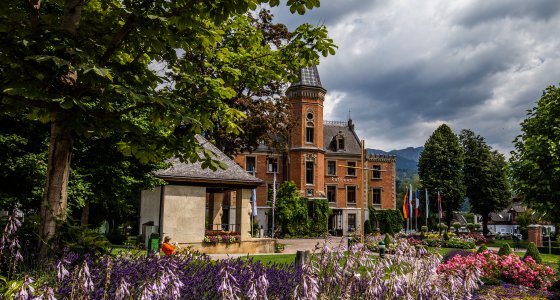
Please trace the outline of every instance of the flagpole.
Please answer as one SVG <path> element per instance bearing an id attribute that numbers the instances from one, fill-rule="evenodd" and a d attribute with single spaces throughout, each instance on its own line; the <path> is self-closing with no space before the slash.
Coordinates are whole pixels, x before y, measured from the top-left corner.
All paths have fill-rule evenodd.
<path id="1" fill-rule="evenodd" d="M 426 203 L 426 222 L 425 224 L 427 228 L 428 226 L 428 222 L 429 206 L 429 201 L 427 188 L 425 189 Z"/>
<path id="2" fill-rule="evenodd" d="M 418 217 L 419 201 L 419 197 L 418 188 L 416 188 L 415 206 L 415 231 L 418 232 Z"/>
<path id="3" fill-rule="evenodd" d="M 273 193 L 272 198 L 273 196 L 272 203 L 272 225 L 271 238 L 274 238 L 275 222 L 275 210 L 276 192 L 276 171 L 274 172 L 273 183 Z"/>
<path id="4" fill-rule="evenodd" d="M 408 202 L 409 208 L 409 210 L 412 214 L 412 186 L 410 183 L 409 198 L 409 204 Z M 410 231 L 412 231 L 412 226 L 413 226 L 412 222 L 412 218 L 411 217 L 410 226 Z"/>

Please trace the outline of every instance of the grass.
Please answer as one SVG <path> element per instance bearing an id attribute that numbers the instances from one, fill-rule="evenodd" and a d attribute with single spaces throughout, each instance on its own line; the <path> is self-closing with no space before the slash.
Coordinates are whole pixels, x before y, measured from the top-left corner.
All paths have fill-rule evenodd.
<path id="1" fill-rule="evenodd" d="M 560 255 L 550 254 L 540 253 L 540 256 L 542 260 L 542 263 L 547 265 L 551 267 L 556 271 L 559 271 Z M 525 256 L 525 252 L 515 252 L 515 254 L 521 257 Z"/>
<path id="2" fill-rule="evenodd" d="M 241 258 L 245 260 L 249 258 L 256 262 L 260 262 L 263 264 L 275 264 L 273 263 L 280 264 L 290 264 L 295 262 L 295 254 L 278 254 L 274 255 L 255 255 L 245 256 Z"/>

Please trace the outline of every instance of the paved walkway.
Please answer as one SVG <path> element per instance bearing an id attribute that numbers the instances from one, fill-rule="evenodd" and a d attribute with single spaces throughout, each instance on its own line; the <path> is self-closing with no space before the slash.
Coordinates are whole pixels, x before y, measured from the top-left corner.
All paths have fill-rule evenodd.
<path id="1" fill-rule="evenodd" d="M 294 254 L 298 251 L 304 251 L 308 250 L 312 252 L 317 248 L 315 247 L 323 248 L 326 244 L 330 249 L 338 247 L 342 243 L 343 248 L 346 248 L 347 242 L 347 237 L 332 237 L 327 240 L 323 239 L 277 239 L 278 242 L 285 245 L 284 253 L 267 253 L 249 254 L 252 255 L 269 255 L 290 254 Z M 208 254 L 213 259 L 221 259 L 242 257 L 249 255 L 246 253 L 231 253 L 229 254 Z"/>

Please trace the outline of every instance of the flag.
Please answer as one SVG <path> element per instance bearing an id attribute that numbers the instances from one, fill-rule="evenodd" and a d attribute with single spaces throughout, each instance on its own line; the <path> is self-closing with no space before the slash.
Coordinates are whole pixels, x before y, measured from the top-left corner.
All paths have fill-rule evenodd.
<path id="1" fill-rule="evenodd" d="M 403 213 L 404 219 L 408 219 L 407 203 L 408 195 L 408 188 L 406 192 L 405 192 L 403 204 Z"/>
<path id="2" fill-rule="evenodd" d="M 415 210 L 416 216 L 417 218 L 419 214 L 420 196 L 418 189 L 416 189 L 416 206 Z"/>
<path id="3" fill-rule="evenodd" d="M 256 195 L 256 191 L 257 190 L 253 189 L 251 191 L 251 196 L 252 210 L 252 214 L 253 216 L 257 216 L 257 212 Z"/>
<path id="4" fill-rule="evenodd" d="M 440 220 L 442 216 L 441 207 L 441 196 L 438 191 L 438 206 L 439 216 Z"/>

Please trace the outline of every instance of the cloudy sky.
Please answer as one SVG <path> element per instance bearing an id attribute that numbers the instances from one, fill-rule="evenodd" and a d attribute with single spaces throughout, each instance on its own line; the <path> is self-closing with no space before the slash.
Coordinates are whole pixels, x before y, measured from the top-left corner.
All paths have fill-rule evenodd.
<path id="1" fill-rule="evenodd" d="M 485 137 L 490 145 L 508 156 L 513 147 L 512 141 L 520 132 L 519 124 L 540 97 L 544 88 L 549 85 L 558 85 L 560 81 L 560 0 L 433 0 L 417 1 L 395 0 L 323 0 L 320 8 L 310 11 L 303 16 L 291 15 L 285 7 L 273 10 L 277 21 L 286 24 L 291 29 L 302 23 L 327 26 L 330 35 L 339 47 L 336 55 L 322 59 L 319 69 L 322 83 L 327 90 L 325 120 L 346 120 L 350 109 L 359 136 L 366 140 L 366 147 L 387 150 L 398 149 L 410 146 L 421 146 L 440 124 L 447 123 L 457 134 L 461 129 L 468 128 Z"/>

